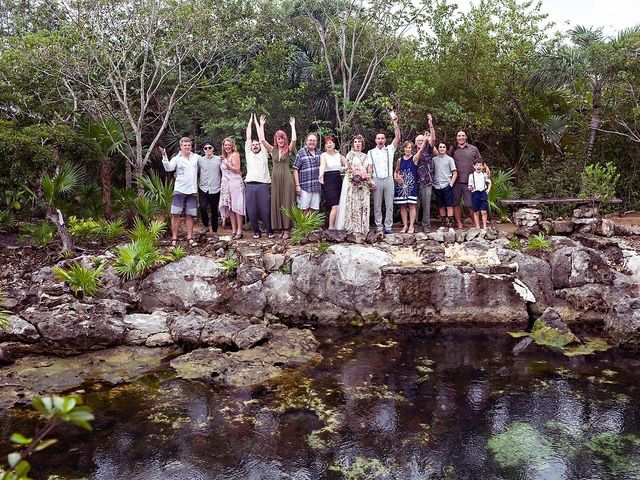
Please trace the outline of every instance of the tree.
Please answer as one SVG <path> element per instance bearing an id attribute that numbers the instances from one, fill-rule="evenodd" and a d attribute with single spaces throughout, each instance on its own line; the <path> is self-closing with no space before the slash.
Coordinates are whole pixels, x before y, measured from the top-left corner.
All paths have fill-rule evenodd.
<path id="1" fill-rule="evenodd" d="M 622 32 L 614 39 L 605 37 L 601 29 L 578 26 L 567 32 L 571 45 L 562 44 L 555 48 L 546 48 L 542 50 L 538 59 L 540 67 L 538 71 L 533 77 L 534 82 L 544 88 L 567 88 L 580 98 L 579 107 L 581 103 L 589 102 L 590 118 L 588 124 L 588 136 L 586 152 L 586 163 L 591 164 L 596 135 L 602 123 L 604 95 L 607 86 L 618 86 L 621 72 L 628 70 L 628 59 L 630 55 L 637 55 L 638 44 L 628 41 L 633 37 L 637 38 L 640 27 L 629 29 Z"/>
<path id="2" fill-rule="evenodd" d="M 237 58 L 235 52 L 243 42 L 242 16 L 231 16 L 235 1 L 215 2 L 204 0 L 185 2 L 177 0 L 142 0 L 106 2 L 98 0 L 85 0 L 78 2 L 63 2 L 64 13 L 61 20 L 63 34 L 59 46 L 60 55 L 51 55 L 58 60 L 50 66 L 61 73 L 70 97 L 88 117 L 104 127 L 109 119 L 117 120 L 126 140 L 115 147 L 124 156 L 138 174 L 142 172 L 166 129 L 176 105 L 189 93 L 204 83 L 213 89 L 223 69 L 232 67 Z"/>
<path id="3" fill-rule="evenodd" d="M 352 122 L 370 93 L 373 85 L 385 60 L 390 57 L 426 9 L 426 3 L 416 7 L 416 2 L 408 0 L 372 0 L 316 1 L 306 0 L 303 5 L 304 12 L 315 29 L 320 46 L 321 54 L 329 81 L 338 135 L 342 143 L 353 127 Z"/>

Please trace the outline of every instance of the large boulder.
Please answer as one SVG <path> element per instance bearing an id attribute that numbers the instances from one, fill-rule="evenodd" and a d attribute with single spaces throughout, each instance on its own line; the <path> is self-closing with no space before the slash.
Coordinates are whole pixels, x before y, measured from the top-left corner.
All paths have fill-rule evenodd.
<path id="1" fill-rule="evenodd" d="M 331 303 L 340 308 L 353 311 L 364 311 L 371 310 L 373 306 L 373 299 L 382 282 L 382 273 L 381 269 L 391 261 L 391 256 L 385 252 L 376 248 L 358 245 L 333 245 L 330 253 L 318 257 L 311 254 L 305 254 L 295 257 L 292 264 L 292 279 L 294 287 L 299 291 L 312 298 Z"/>
<path id="2" fill-rule="evenodd" d="M 614 303 L 605 317 L 605 328 L 610 337 L 616 341 L 622 346 L 636 353 L 640 353 L 640 298 L 624 298 Z"/>
<path id="3" fill-rule="evenodd" d="M 192 306 L 207 309 L 216 307 L 224 299 L 224 294 L 218 286 L 219 281 L 226 277 L 220 263 L 210 258 L 199 256 L 188 256 L 178 261 L 168 264 L 160 268 L 143 280 L 140 287 L 140 304 L 143 311 L 150 312 L 163 307 L 170 309 L 189 310 Z"/>
<path id="4" fill-rule="evenodd" d="M 35 343 L 40 340 L 40 336 L 34 326 L 17 315 L 10 315 L 7 320 L 8 326 L 4 329 L 0 329 L 0 341 L 14 341 L 26 343 Z"/>
<path id="5" fill-rule="evenodd" d="M 377 313 L 399 323 L 416 323 L 433 322 L 469 324 L 513 324 L 526 326 L 528 317 L 526 304 L 531 298 L 530 292 L 524 290 L 521 282 L 516 283 L 514 276 L 509 274 L 482 274 L 474 271 L 464 272 L 450 264 L 409 268 L 397 267 L 385 267 L 384 284 L 383 291 L 376 300 Z"/>
<path id="6" fill-rule="evenodd" d="M 123 344 L 127 331 L 127 327 L 123 320 L 126 313 L 126 305 L 120 301 L 107 299 L 101 299 L 91 303 L 76 302 L 55 306 L 47 310 L 40 310 L 36 307 L 29 307 L 22 314 L 23 318 L 36 327 L 41 336 L 44 343 L 49 346 L 51 353 L 71 354 Z"/>
<path id="7" fill-rule="evenodd" d="M 551 277 L 555 288 L 564 288 L 581 286 L 590 283 L 602 284 L 609 285 L 613 283 L 614 275 L 607 263 L 605 257 L 595 250 L 585 247 L 563 247 L 556 250 L 549 255 L 549 262 L 551 266 Z"/>

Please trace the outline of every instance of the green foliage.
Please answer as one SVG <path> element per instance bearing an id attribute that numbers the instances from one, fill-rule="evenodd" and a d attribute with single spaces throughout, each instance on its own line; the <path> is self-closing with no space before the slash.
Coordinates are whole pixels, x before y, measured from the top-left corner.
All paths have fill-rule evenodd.
<path id="1" fill-rule="evenodd" d="M 29 480 L 28 474 L 31 469 L 28 459 L 32 454 L 43 450 L 58 442 L 53 438 L 46 438 L 52 431 L 62 423 L 71 423 L 89 431 L 93 430 L 90 423 L 94 418 L 90 408 L 84 405 L 81 396 L 62 396 L 54 395 L 37 397 L 33 400 L 32 405 L 47 422 L 43 427 L 37 430 L 34 437 L 28 437 L 16 432 L 11 435 L 10 440 L 23 451 L 14 451 L 7 456 L 8 468 L 0 468 L 0 480 Z"/>
<path id="2" fill-rule="evenodd" d="M 156 245 L 148 240 L 136 240 L 126 245 L 117 247 L 117 256 L 114 265 L 114 271 L 124 279 L 129 280 L 141 276 L 154 266 L 164 264 L 168 258 L 161 255 Z"/>
<path id="3" fill-rule="evenodd" d="M 615 197 L 617 184 L 621 176 L 617 172 L 617 168 L 611 161 L 605 164 L 597 164 L 587 165 L 581 175 L 582 185 L 580 196 L 584 198 L 598 198 L 603 201 L 609 200 Z"/>
<path id="4" fill-rule="evenodd" d="M 632 434 L 627 434 L 601 433 L 591 438 L 585 445 L 588 449 L 599 457 L 599 463 L 604 463 L 610 471 L 617 478 L 638 478 L 640 475 L 640 464 L 636 457 L 631 454 L 633 447 L 637 450 L 640 445 L 640 438 Z"/>
<path id="5" fill-rule="evenodd" d="M 491 211 L 496 213 L 503 220 L 508 217 L 508 213 L 506 209 L 500 202 L 502 200 L 506 200 L 516 198 L 517 192 L 513 184 L 514 176 L 513 170 L 504 171 L 502 170 L 497 170 L 491 172 L 491 188 L 488 194 L 488 201 Z"/>
<path id="6" fill-rule="evenodd" d="M 545 237 L 543 233 L 539 233 L 531 236 L 527 239 L 527 250 L 531 252 L 536 252 L 543 251 L 547 252 L 553 249 L 551 244 Z"/>
<path id="7" fill-rule="evenodd" d="M 24 225 L 21 229 L 21 233 L 30 237 L 35 245 L 41 248 L 47 247 L 53 240 L 56 234 L 57 230 L 54 224 L 48 220 L 44 220 L 36 225 L 30 224 Z"/>
<path id="8" fill-rule="evenodd" d="M 52 267 L 52 272 L 61 280 L 68 284 L 76 297 L 81 292 L 86 295 L 91 296 L 95 295 L 101 286 L 100 277 L 106 266 L 106 262 L 101 263 L 95 270 L 84 266 L 78 262 L 73 262 L 68 268 L 56 267 Z"/>
<path id="9" fill-rule="evenodd" d="M 149 224 L 145 224 L 139 217 L 134 220 L 134 225 L 133 229 L 129 231 L 132 241 L 146 241 L 155 246 L 166 230 L 167 226 L 165 222 L 160 220 L 152 220 Z"/>
<path id="10" fill-rule="evenodd" d="M 521 241 L 518 237 L 514 236 L 513 236 L 505 246 L 507 248 L 513 250 L 520 251 L 524 248 Z"/>
<path id="11" fill-rule="evenodd" d="M 220 262 L 225 274 L 229 277 L 236 277 L 237 270 L 239 263 L 236 257 L 230 257 Z"/>
<path id="12" fill-rule="evenodd" d="M 318 253 L 324 254 L 329 252 L 331 247 L 331 244 L 323 240 L 320 240 L 316 245 L 316 246 Z"/>
<path id="13" fill-rule="evenodd" d="M 187 254 L 186 250 L 181 246 L 179 245 L 175 245 L 177 246 L 174 246 L 169 249 L 168 256 L 170 257 L 171 261 L 177 261 L 185 257 Z"/>
<path id="14" fill-rule="evenodd" d="M 290 218 L 293 224 L 291 232 L 291 239 L 293 243 L 300 243 L 313 231 L 322 228 L 325 217 L 324 213 L 314 211 L 308 214 L 306 214 L 296 206 L 292 205 L 291 207 L 281 207 L 286 216 Z"/>
<path id="15" fill-rule="evenodd" d="M 54 210 L 61 207 L 61 201 L 67 196 L 73 193 L 78 187 L 85 177 L 85 173 L 79 165 L 70 163 L 65 163 L 60 168 L 52 177 L 47 173 L 44 174 L 41 181 L 42 194 L 49 207 Z"/>
<path id="16" fill-rule="evenodd" d="M 68 225 L 69 233 L 75 238 L 82 240 L 88 240 L 97 238 L 103 241 L 111 242 L 125 233 L 125 229 L 123 221 L 119 219 L 112 221 L 108 221 L 102 218 L 95 222 L 92 218 L 83 219 L 79 219 L 75 216 L 70 216 L 68 220 Z"/>
<path id="17" fill-rule="evenodd" d="M 341 476 L 344 480 L 363 480 L 388 478 L 390 471 L 388 467 L 383 464 L 383 462 L 376 458 L 366 458 L 358 456 L 347 466 L 344 466 L 338 463 L 335 463 L 328 467 L 330 471 L 340 472 Z"/>
<path id="18" fill-rule="evenodd" d="M 15 217 L 13 213 L 9 208 L 4 210 L 0 210 L 0 233 L 4 233 L 12 231 L 15 227 L 16 223 Z"/>
<path id="19" fill-rule="evenodd" d="M 170 217 L 170 212 L 174 189 L 174 180 L 170 179 L 163 181 L 159 175 L 154 171 L 147 175 L 134 175 L 134 177 L 139 183 L 145 191 L 145 195 L 155 204 L 156 208 L 164 214 L 168 220 Z"/>

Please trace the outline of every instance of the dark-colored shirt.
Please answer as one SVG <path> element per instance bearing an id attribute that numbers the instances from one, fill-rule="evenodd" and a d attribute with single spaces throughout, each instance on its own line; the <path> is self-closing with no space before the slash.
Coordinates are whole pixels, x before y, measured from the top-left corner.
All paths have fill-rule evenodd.
<path id="1" fill-rule="evenodd" d="M 433 185 L 434 173 L 434 168 L 432 156 L 433 151 L 431 146 L 427 145 L 417 166 L 417 173 L 420 187 L 423 187 Z"/>
<path id="2" fill-rule="evenodd" d="M 319 180 L 320 152 L 317 148 L 315 151 L 315 155 L 312 155 L 306 147 L 298 151 L 294 163 L 293 168 L 297 170 L 301 189 L 307 192 L 320 192 L 321 188 Z"/>
<path id="3" fill-rule="evenodd" d="M 457 183 L 466 183 L 470 174 L 474 173 L 474 164 L 476 160 L 483 161 L 479 151 L 474 145 L 467 144 L 461 148 L 456 146 L 449 155 L 454 159 L 458 174 Z"/>

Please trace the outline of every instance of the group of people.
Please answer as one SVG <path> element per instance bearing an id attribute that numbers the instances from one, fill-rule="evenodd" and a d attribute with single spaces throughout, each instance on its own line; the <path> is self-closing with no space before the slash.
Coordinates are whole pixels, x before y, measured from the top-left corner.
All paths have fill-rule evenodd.
<path id="1" fill-rule="evenodd" d="M 457 132 L 456 145 L 451 148 L 443 141 L 437 142 L 432 117 L 428 116 L 429 130 L 414 140 L 403 142 L 401 157 L 394 159 L 401 137 L 397 114 L 390 112 L 395 136 L 388 145 L 385 133 L 377 133 L 374 147 L 364 153 L 365 139 L 359 134 L 352 139 L 350 151 L 344 156 L 338 151 L 335 138 L 329 135 L 323 138 L 323 151 L 318 147 L 319 139 L 316 133 L 307 134 L 303 148 L 294 153 L 296 141 L 295 118 L 290 118 L 291 140 L 283 130 L 276 131 L 272 145 L 265 138 L 266 116 L 251 115 L 247 124 L 245 139 L 246 176 L 242 178 L 241 161 L 234 139 L 223 139 L 221 156 L 215 155 L 212 142 L 203 142 L 203 156 L 192 153 L 192 140 L 184 136 L 180 141 L 180 152 L 170 160 L 162 148 L 164 170 L 177 172 L 171 210 L 172 244 L 177 244 L 180 216 L 185 213 L 188 245 L 197 245 L 193 230 L 198 204 L 203 227 L 201 234 L 218 231 L 218 212 L 223 219 L 230 218 L 233 239 L 242 238 L 245 214 L 249 217 L 255 239 L 261 237 L 260 222 L 264 225 L 267 237 L 273 238 L 278 230 L 283 239 L 290 236 L 291 220 L 284 210 L 296 205 L 306 213 L 319 210 L 323 196 L 329 227 L 367 235 L 370 228 L 370 199 L 373 195 L 374 222 L 377 233 L 393 234 L 393 207 L 398 204 L 402 221 L 402 233 L 413 233 L 420 207 L 422 211 L 422 227 L 426 233 L 430 228 L 431 195 L 433 191 L 443 227 L 462 227 L 461 202 L 474 213 L 472 217 L 476 228 L 487 227 L 487 196 L 491 186 L 490 171 L 475 146 L 468 144 L 465 131 Z M 258 139 L 252 138 L 252 130 L 255 125 Z M 269 172 L 269 154 L 273 165 Z M 293 158 L 293 170 L 288 166 Z"/>

